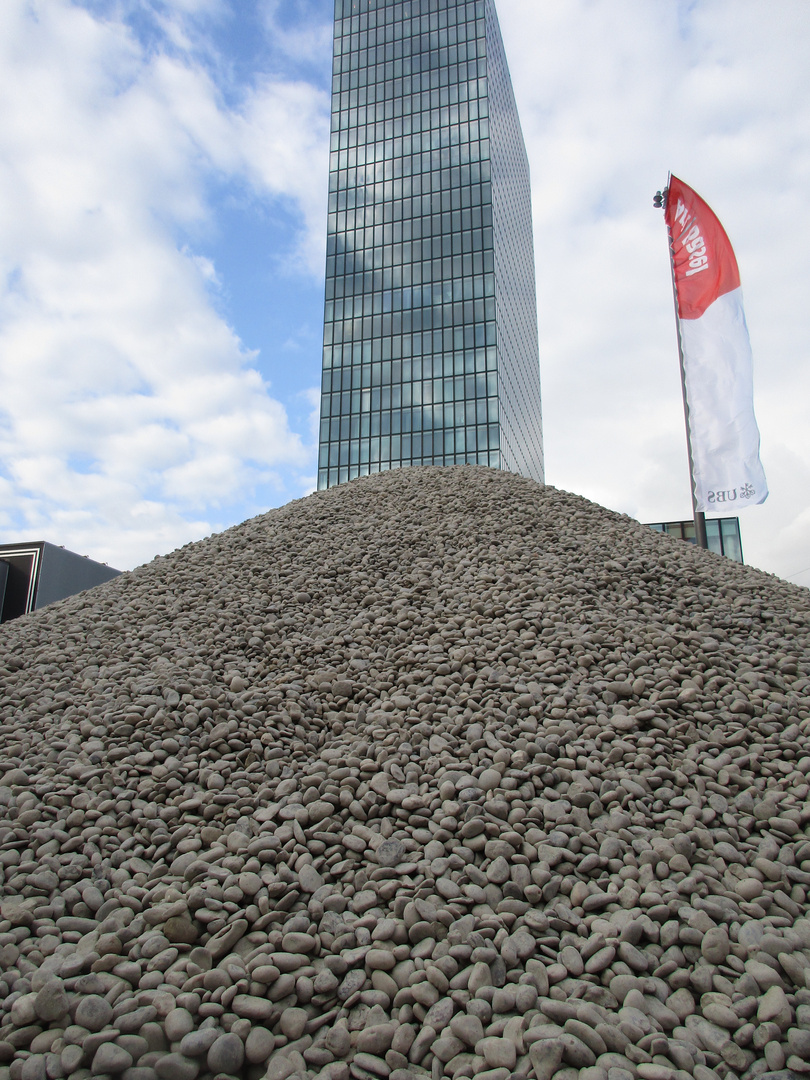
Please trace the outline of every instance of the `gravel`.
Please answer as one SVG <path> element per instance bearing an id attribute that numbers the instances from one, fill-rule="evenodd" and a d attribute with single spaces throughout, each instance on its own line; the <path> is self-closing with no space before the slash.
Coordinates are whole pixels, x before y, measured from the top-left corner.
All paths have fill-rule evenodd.
<path id="1" fill-rule="evenodd" d="M 810 593 L 674 540 L 571 495 L 493 469 L 401 469 L 313 495 L 0 628 L 0 1080 L 206 1080 L 233 1075 L 251 1080 L 462 1080 L 702 1080 L 810 1076 L 810 786 Z"/>

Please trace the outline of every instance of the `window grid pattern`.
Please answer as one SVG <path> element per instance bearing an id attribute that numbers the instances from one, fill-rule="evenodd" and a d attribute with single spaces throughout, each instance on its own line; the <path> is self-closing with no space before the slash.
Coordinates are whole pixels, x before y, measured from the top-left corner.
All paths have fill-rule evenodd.
<path id="1" fill-rule="evenodd" d="M 485 0 L 336 0 L 323 366 L 318 485 L 322 489 L 368 473 L 406 465 L 473 463 L 502 466 L 501 368 L 498 283 L 488 82 L 489 17 Z"/>
<path id="2" fill-rule="evenodd" d="M 706 518 L 705 523 L 708 545 L 708 549 L 718 554 L 723 555 L 739 563 L 744 563 L 741 540 L 741 535 L 738 516 L 727 518 Z M 697 544 L 696 527 L 693 518 L 681 521 L 650 524 L 653 530 L 679 538 L 693 544 Z"/>
<path id="3" fill-rule="evenodd" d="M 493 0 L 486 0 L 487 45 L 496 289 L 496 308 L 502 467 L 543 482 L 544 478 L 533 234 L 531 211 L 531 189 L 529 165 Z"/>

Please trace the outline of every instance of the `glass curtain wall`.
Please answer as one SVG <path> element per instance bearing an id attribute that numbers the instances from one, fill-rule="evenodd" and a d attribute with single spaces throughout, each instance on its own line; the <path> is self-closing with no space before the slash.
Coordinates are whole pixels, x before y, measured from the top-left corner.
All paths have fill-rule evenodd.
<path id="1" fill-rule="evenodd" d="M 705 518 L 708 549 L 740 563 L 744 562 L 739 521 L 738 517 Z M 681 521 L 650 524 L 653 530 L 679 538 L 693 544 L 697 543 L 695 524 L 693 518 Z"/>
<path id="2" fill-rule="evenodd" d="M 494 9 L 487 0 L 336 0 L 321 420 L 318 486 L 322 489 L 368 473 L 407 465 L 473 463 L 508 468 L 542 480 L 539 375 L 528 166 Z"/>

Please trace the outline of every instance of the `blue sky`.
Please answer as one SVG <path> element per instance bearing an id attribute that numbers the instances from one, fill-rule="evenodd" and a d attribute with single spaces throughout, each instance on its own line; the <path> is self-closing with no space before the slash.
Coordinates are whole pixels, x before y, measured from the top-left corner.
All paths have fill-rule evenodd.
<path id="1" fill-rule="evenodd" d="M 2 0 L 0 18 L 0 540 L 49 539 L 124 569 L 308 492 L 314 484 L 321 337 L 332 3 L 317 0 Z M 672 169 L 708 200 L 723 221 L 738 254 L 754 354 L 756 406 L 771 497 L 741 514 L 746 557 L 762 568 L 810 585 L 810 378 L 806 192 L 810 178 L 810 17 L 806 0 L 541 0 L 499 0 L 499 12 L 532 168 L 547 481 L 649 522 L 689 514 L 687 467 L 665 229 L 650 200 Z"/>

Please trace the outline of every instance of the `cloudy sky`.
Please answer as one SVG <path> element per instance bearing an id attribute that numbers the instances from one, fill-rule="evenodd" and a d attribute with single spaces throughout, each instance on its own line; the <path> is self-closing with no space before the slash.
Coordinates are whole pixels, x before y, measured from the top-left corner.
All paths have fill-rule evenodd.
<path id="1" fill-rule="evenodd" d="M 0 541 L 46 538 L 124 569 L 308 492 L 314 484 L 322 312 L 332 0 L 3 0 L 0 4 Z M 532 168 L 547 480 L 645 521 L 684 518 L 691 510 L 665 226 L 650 200 L 672 169 L 709 201 L 725 225 L 738 256 L 755 361 L 755 401 L 771 498 L 740 514 L 747 562 L 810 586 L 810 265 L 807 258 L 810 178 L 810 4 L 805 0 L 499 0 L 499 12 Z"/>

